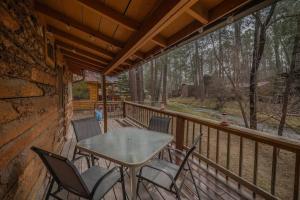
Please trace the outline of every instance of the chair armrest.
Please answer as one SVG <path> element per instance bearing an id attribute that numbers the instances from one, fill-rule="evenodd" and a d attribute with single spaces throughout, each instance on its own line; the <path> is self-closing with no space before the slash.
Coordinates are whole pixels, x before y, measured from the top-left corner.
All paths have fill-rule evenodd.
<path id="1" fill-rule="evenodd" d="M 93 198 L 95 191 L 96 193 L 96 190 L 100 184 L 103 180 L 114 172 L 118 170 L 122 170 L 118 168 L 121 168 L 119 167 L 115 167 L 110 170 L 104 175 L 100 178 L 99 179 L 94 186 L 92 190 L 91 195 Z"/>

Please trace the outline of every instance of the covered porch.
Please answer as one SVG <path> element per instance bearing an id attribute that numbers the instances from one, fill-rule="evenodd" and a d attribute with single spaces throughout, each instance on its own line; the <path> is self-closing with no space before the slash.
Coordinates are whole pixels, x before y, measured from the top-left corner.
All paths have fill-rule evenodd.
<path id="1" fill-rule="evenodd" d="M 31 1 L 6 0 L 0 3 L 0 48 L 1 52 L 0 87 L 0 199 L 43 199 L 48 188 L 50 176 L 40 159 L 29 149 L 34 145 L 71 159 L 76 142 L 71 120 L 94 116 L 94 109 L 99 104 L 103 106 L 104 120 L 100 123 L 103 134 L 118 128 L 127 127 L 148 128 L 151 117 L 156 116 L 170 118 L 169 132 L 174 138 L 172 147 L 184 151 L 188 150 L 198 134 L 202 133 L 201 140 L 191 158 L 192 170 L 196 177 L 197 189 L 203 199 L 289 199 L 300 200 L 300 142 L 233 125 L 224 126 L 218 121 L 209 120 L 182 113 L 144 105 L 128 101 L 108 102 L 106 96 L 106 76 L 115 76 L 179 46 L 273 3 L 275 1 L 236 0 L 232 1 L 218 0 L 208 1 L 188 0 L 146 1 L 141 0 L 117 1 L 66 0 L 62 1 Z M 74 112 L 72 96 L 72 84 L 75 80 L 74 74 L 83 78 L 85 69 L 101 74 L 102 102 L 98 100 L 83 102 L 86 111 Z M 174 199 L 174 195 L 144 183 L 139 192 L 139 199 Z M 197 199 L 196 192 L 192 186 L 191 180 L 188 176 L 181 189 L 182 199 Z M 119 185 L 106 195 L 105 199 L 122 199 Z M 80 172 L 88 168 L 84 159 L 74 162 Z M 95 164 L 105 168 L 114 167 L 102 158 Z M 68 192 L 62 192 L 61 199 L 80 199 Z M 128 173 L 124 181 L 128 183 Z"/>

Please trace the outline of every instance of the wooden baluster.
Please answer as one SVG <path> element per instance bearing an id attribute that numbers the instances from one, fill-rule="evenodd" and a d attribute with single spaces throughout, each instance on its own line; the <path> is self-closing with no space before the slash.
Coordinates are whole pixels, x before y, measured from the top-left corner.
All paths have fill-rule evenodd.
<path id="1" fill-rule="evenodd" d="M 220 146 L 219 141 L 220 143 L 219 138 L 219 134 L 220 136 L 219 131 L 217 128 L 216 144 L 216 161 L 217 165 L 219 162 L 219 144 Z M 218 171 L 216 168 L 216 173 L 217 175 Z"/>
<path id="2" fill-rule="evenodd" d="M 230 165 L 230 148 L 231 134 L 229 133 L 227 133 L 227 148 L 226 163 L 226 168 L 229 169 Z M 228 176 L 226 176 L 226 180 L 228 180 Z"/>
<path id="3" fill-rule="evenodd" d="M 254 161 L 253 176 L 253 184 L 257 185 L 255 184 L 257 184 L 257 176 L 258 160 L 258 143 L 259 142 L 255 141 L 254 152 Z M 256 194 L 257 193 L 253 192 L 253 196 L 255 199 Z"/>
<path id="4" fill-rule="evenodd" d="M 193 122 L 192 136 L 192 143 L 194 143 L 195 137 L 195 122 Z"/>
<path id="5" fill-rule="evenodd" d="M 202 130 L 202 126 L 203 125 L 199 124 L 199 128 L 200 130 L 199 129 L 200 133 L 199 150 L 199 155 L 201 155 L 202 151 L 202 143 L 203 137 Z M 200 158 L 199 156 L 199 158 L 199 165 L 201 161 Z"/>
<path id="6" fill-rule="evenodd" d="M 240 148 L 239 157 L 239 176 L 242 177 L 242 173 L 243 161 L 243 137 L 240 137 L 240 145 L 239 150 Z M 240 186 L 242 185 L 238 184 L 238 188 L 240 188 Z"/>
<path id="7" fill-rule="evenodd" d="M 294 185 L 294 193 L 293 198 L 294 200 L 298 200 L 300 199 L 299 196 L 299 192 L 300 188 L 299 187 L 300 183 L 299 185 L 300 179 L 300 151 L 297 151 L 296 155 L 295 168 L 295 174 L 294 178 L 295 176 Z"/>
<path id="8" fill-rule="evenodd" d="M 172 115 L 171 120 L 171 134 L 174 135 L 174 117 Z"/>
<path id="9" fill-rule="evenodd" d="M 210 154 L 210 127 L 207 127 L 207 157 L 209 160 Z M 207 162 L 207 170 L 209 166 Z"/>
<path id="10" fill-rule="evenodd" d="M 180 116 L 176 116 L 176 137 L 175 135 L 176 141 L 176 148 L 180 150 L 183 150 L 184 144 L 184 131 L 185 119 Z"/>
<path id="11" fill-rule="evenodd" d="M 272 162 L 272 167 L 271 182 L 271 194 L 273 194 L 274 196 L 275 192 L 275 187 L 276 179 L 277 163 L 277 149 L 274 145 L 273 149 Z"/>
<path id="12" fill-rule="evenodd" d="M 122 106 L 123 104 L 123 118 L 126 118 L 126 104 L 124 100 Z"/>
<path id="13" fill-rule="evenodd" d="M 186 138 L 185 145 L 188 146 L 188 133 L 189 129 L 188 131 L 189 127 L 189 122 L 190 121 L 186 120 L 186 136 L 185 140 Z"/>

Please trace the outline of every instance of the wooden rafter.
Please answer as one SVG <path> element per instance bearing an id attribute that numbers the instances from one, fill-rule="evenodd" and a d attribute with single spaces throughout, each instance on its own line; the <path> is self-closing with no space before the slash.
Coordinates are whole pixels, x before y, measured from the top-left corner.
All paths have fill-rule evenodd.
<path id="1" fill-rule="evenodd" d="M 198 21 L 203 24 L 207 24 L 209 21 L 208 10 L 204 7 L 200 1 L 196 3 L 187 10 L 187 13 L 197 20 Z"/>
<path id="2" fill-rule="evenodd" d="M 164 36 L 158 35 L 153 38 L 153 42 L 160 46 L 164 48 L 168 46 L 166 38 L 162 37 Z"/>
<path id="3" fill-rule="evenodd" d="M 85 25 L 61 13 L 47 6 L 37 2 L 35 4 L 35 9 L 42 14 L 54 19 L 63 23 L 67 26 L 70 26 L 88 34 L 100 40 L 109 45 L 111 45 L 118 48 L 122 48 L 124 44 L 99 32 L 94 30 L 88 26 Z"/>
<path id="4" fill-rule="evenodd" d="M 79 68 L 93 70 L 98 72 L 102 72 L 102 68 L 97 67 L 93 65 L 88 64 L 78 60 L 64 56 L 64 59 L 67 64 L 71 64 L 71 65 L 79 67 Z"/>
<path id="5" fill-rule="evenodd" d="M 90 63 L 85 60 L 80 60 L 82 59 L 71 57 L 73 56 L 65 55 L 64 53 L 64 58 L 70 60 L 74 61 L 75 62 L 91 66 L 96 68 L 97 69 L 102 69 L 106 67 L 102 65 L 98 65 L 94 63 Z"/>
<path id="6" fill-rule="evenodd" d="M 250 2 L 252 0 L 231 0 L 229 4 L 227 1 L 223 1 L 215 7 L 209 10 L 209 21 L 211 22 L 216 20 L 226 15 L 234 10 L 239 7 L 241 7 L 246 4 Z"/>
<path id="7" fill-rule="evenodd" d="M 110 60 L 103 58 L 97 55 L 84 50 L 76 47 L 70 44 L 64 42 L 60 40 L 56 40 L 55 42 L 57 46 L 59 46 L 61 48 L 66 49 L 73 52 L 74 53 L 79 54 L 83 56 L 87 57 L 91 59 L 93 59 L 97 61 L 101 62 L 105 64 L 107 64 L 111 61 Z"/>
<path id="8" fill-rule="evenodd" d="M 77 59 L 90 64 L 97 66 L 105 67 L 105 64 L 102 63 L 91 59 L 85 57 L 69 51 L 67 50 L 62 49 L 60 50 L 62 54 L 72 58 Z"/>
<path id="9" fill-rule="evenodd" d="M 168 44 L 169 46 L 174 44 L 182 40 L 186 37 L 187 37 L 200 29 L 203 25 L 203 24 L 195 20 L 196 21 L 193 21 L 182 29 L 177 32 L 170 37 L 168 39 Z"/>
<path id="10" fill-rule="evenodd" d="M 139 23 L 127 17 L 120 13 L 109 7 L 100 1 L 88 0 L 77 0 L 80 2 L 85 6 L 92 9 L 97 12 L 101 14 L 103 16 L 115 22 L 116 23 L 121 25 L 129 30 L 134 31 L 139 29 Z"/>
<path id="11" fill-rule="evenodd" d="M 106 75 L 115 69 L 128 58 L 132 55 L 143 45 L 148 41 L 155 37 L 158 33 L 175 19 L 192 6 L 197 0 L 167 0 L 163 1 L 156 11 L 154 11 L 152 15 L 141 25 L 140 30 L 135 33 L 129 40 L 125 46 L 118 54 L 113 60 L 109 66 L 105 71 Z"/>
<path id="12" fill-rule="evenodd" d="M 77 71 L 81 70 L 84 71 L 82 70 L 87 70 L 99 73 L 102 73 L 102 71 L 95 69 L 85 65 L 81 65 L 77 63 L 72 61 L 66 60 L 66 64 L 69 68 L 74 69 Z"/>
<path id="13" fill-rule="evenodd" d="M 57 46 L 58 46 L 62 49 L 64 49 L 76 54 L 89 58 L 102 63 L 105 64 L 107 64 L 111 61 L 109 60 L 92 53 L 76 47 L 73 45 L 67 43 L 60 40 L 56 40 L 55 42 Z M 124 64 L 128 65 L 132 65 L 134 64 L 132 60 L 127 59 Z"/>
<path id="14" fill-rule="evenodd" d="M 127 29 L 131 31 L 137 31 L 142 26 L 138 22 L 132 19 L 127 17 L 111 8 L 104 4 L 99 1 L 87 0 L 77 0 L 80 2 L 85 6 L 91 9 L 92 9 L 101 15 L 111 20 Z M 166 44 L 162 36 L 158 35 L 157 37 L 152 38 L 152 41 L 157 44 L 163 47 L 166 47 Z"/>
<path id="15" fill-rule="evenodd" d="M 94 50 L 111 58 L 115 57 L 113 56 L 115 55 L 111 52 L 104 49 L 103 48 L 96 45 L 92 43 L 86 41 L 71 34 L 60 30 L 52 26 L 48 25 L 46 30 L 52 33 L 57 36 L 59 36 L 65 39 L 78 44 L 82 46 L 84 46 L 90 49 Z"/>

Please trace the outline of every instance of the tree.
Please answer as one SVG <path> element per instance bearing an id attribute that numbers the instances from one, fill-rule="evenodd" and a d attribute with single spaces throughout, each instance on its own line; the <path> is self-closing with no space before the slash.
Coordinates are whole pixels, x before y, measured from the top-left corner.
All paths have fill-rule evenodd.
<path id="1" fill-rule="evenodd" d="M 250 128 L 255 129 L 257 129 L 257 79 L 258 67 L 259 69 L 261 59 L 263 54 L 266 41 L 266 32 L 269 25 L 269 23 L 274 12 L 277 3 L 273 3 L 269 11 L 266 15 L 266 18 L 264 22 L 262 21 L 261 12 L 263 11 L 259 11 L 253 15 L 255 19 L 254 41 L 254 45 L 252 59 L 252 64 L 250 74 L 249 100 L 250 120 Z"/>
<path id="2" fill-rule="evenodd" d="M 163 56 L 163 78 L 162 82 L 163 80 L 162 95 L 162 102 L 163 104 L 167 104 L 167 78 L 168 64 L 169 60 L 168 62 L 168 56 L 167 54 Z"/>
<path id="3" fill-rule="evenodd" d="M 284 92 L 283 95 L 283 100 L 281 113 L 282 113 L 280 121 L 278 128 L 278 135 L 281 136 L 282 136 L 284 125 L 285 127 L 286 120 L 290 93 L 291 91 L 292 83 L 293 83 L 295 79 L 296 57 L 298 52 L 297 51 L 300 47 L 300 16 L 297 17 L 296 33 L 293 44 L 293 49 L 291 59 L 290 61 L 288 54 L 286 57 L 290 66 L 289 72 L 286 79 Z"/>

